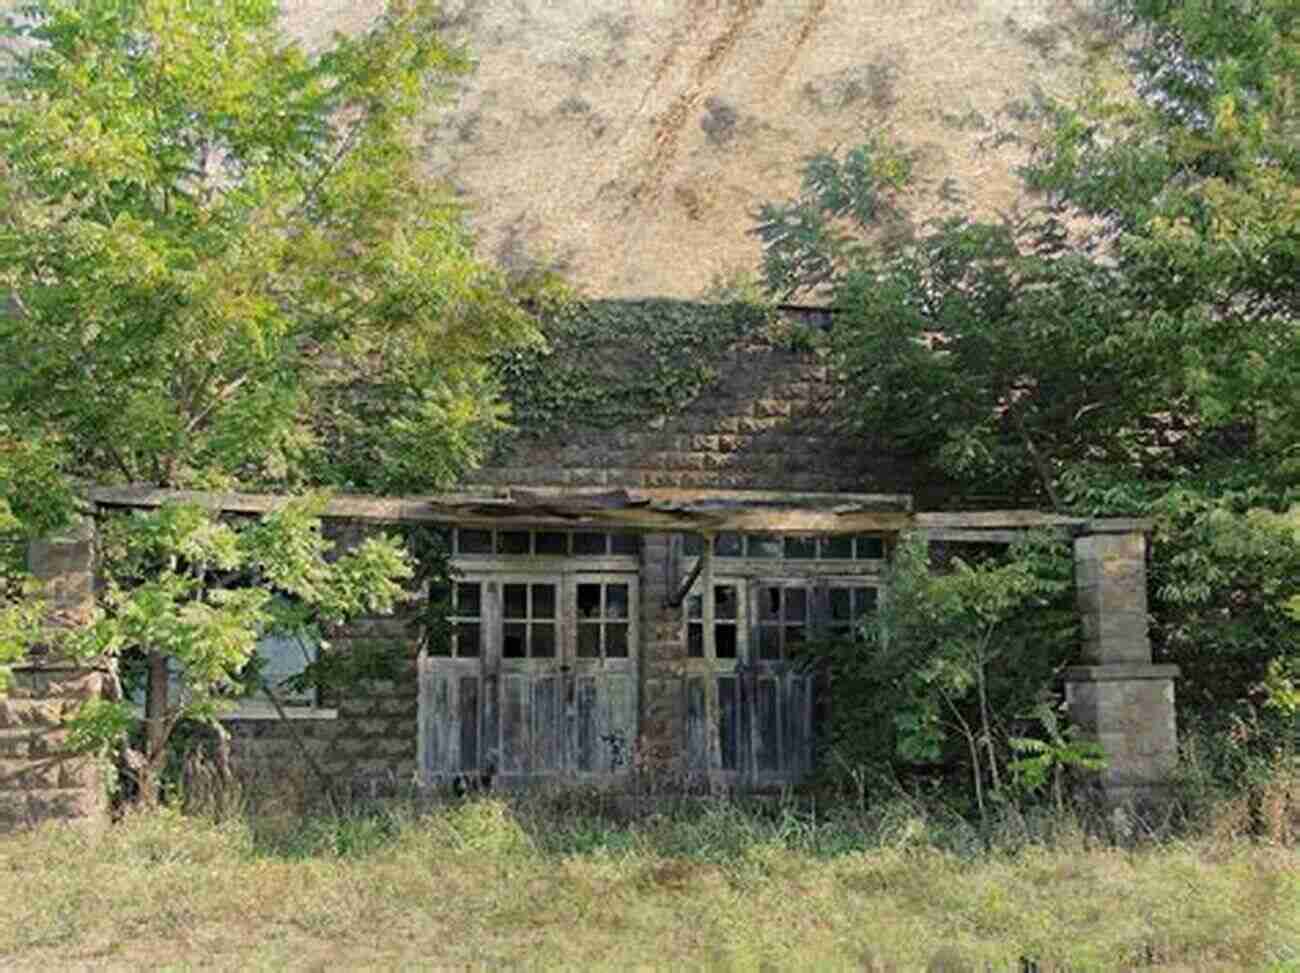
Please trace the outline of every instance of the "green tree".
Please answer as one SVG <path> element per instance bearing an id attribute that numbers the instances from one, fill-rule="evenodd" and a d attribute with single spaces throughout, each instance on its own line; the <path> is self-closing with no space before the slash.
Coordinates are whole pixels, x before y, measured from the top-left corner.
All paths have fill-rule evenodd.
<path id="1" fill-rule="evenodd" d="M 366 33 L 308 52 L 280 32 L 273 0 L 44 0 L 18 6 L 0 37 L 0 360 L 11 364 L 0 371 L 0 496 L 26 532 L 37 535 L 63 523 L 78 507 L 69 476 L 93 483 L 144 482 L 166 487 L 296 490 L 325 485 L 378 492 L 441 489 L 478 460 L 502 422 L 490 356 L 537 339 L 516 289 L 473 255 L 462 206 L 420 163 L 421 114 L 470 63 L 466 54 L 440 39 L 436 5 L 428 0 L 393 0 Z M 149 660 L 146 743 L 136 762 L 145 798 L 153 798 L 167 736 L 185 715 L 210 720 L 248 661 L 258 636 L 286 625 L 270 593 L 287 594 L 309 620 L 337 620 L 391 608 L 410 565 L 395 542 L 376 539 L 332 562 L 306 500 L 239 529 L 190 508 L 171 508 L 105 527 L 105 588 L 95 625 L 68 637 L 71 652 L 143 652 Z M 34 636 L 39 610 L 21 599 L 0 616 L 0 664 L 12 662 Z M 85 741 L 110 735 L 122 727 L 121 708 L 104 703 L 88 710 L 78 732 Z M 182 671 L 182 699 L 169 699 L 168 666 Z"/>
<path id="2" fill-rule="evenodd" d="M 1087 84 L 1074 99 L 1039 102 L 1036 124 L 1020 136 L 1033 151 L 1024 173 L 1027 205 L 994 221 L 969 215 L 955 187 L 912 180 L 907 149 L 876 140 L 838 156 L 825 153 L 808 162 L 799 198 L 765 205 L 757 214 L 767 286 L 774 292 L 823 294 L 836 311 L 830 348 L 853 388 L 852 426 L 884 448 L 907 450 L 947 473 L 954 493 L 999 496 L 1087 515 L 1139 515 L 1156 519 L 1152 567 L 1153 642 L 1158 658 L 1183 664 L 1182 711 L 1214 721 L 1300 654 L 1300 620 L 1286 610 L 1300 595 L 1300 539 L 1271 520 L 1300 503 L 1300 8 L 1291 0 L 1115 0 L 1106 5 L 1112 31 L 1095 47 Z M 908 218 L 919 197 L 938 193 L 947 214 L 922 225 Z M 1294 718 L 1278 732 L 1297 733 Z"/>
<path id="3" fill-rule="evenodd" d="M 498 274 L 474 258 L 460 203 L 420 165 L 420 112 L 470 61 L 440 39 L 432 2 L 392 2 L 369 31 L 310 54 L 277 30 L 278 5 L 270 0 L 113 0 L 49 0 L 25 5 L 11 21 L 0 80 L 0 291 L 11 295 L 9 314 L 0 315 L 0 359 L 25 365 L 0 372 L 0 418 L 26 437 L 54 440 L 80 475 L 162 485 L 298 487 L 324 483 L 377 491 L 442 488 L 478 458 L 501 417 L 488 364 L 489 353 L 533 338 L 533 327 Z"/>
<path id="4" fill-rule="evenodd" d="M 128 752 L 127 765 L 137 778 L 141 800 L 153 804 L 172 731 L 184 717 L 207 722 L 225 739 L 217 718 L 250 678 L 260 687 L 256 666 L 250 667 L 259 637 L 269 633 L 299 633 L 341 623 L 365 614 L 389 613 L 408 596 L 400 582 L 411 577 L 413 571 L 403 546 L 392 538 L 371 538 L 331 560 L 332 543 L 322 536 L 320 518 L 324 496 L 293 499 L 259 519 L 231 525 L 197 505 L 171 504 L 149 513 L 137 512 L 105 520 L 100 529 L 107 568 L 93 623 L 64 633 L 65 648 L 75 656 L 110 657 L 141 648 L 148 653 L 148 690 L 143 750 Z M 132 722 L 129 704 L 100 702 L 86 710 L 73 725 L 83 742 L 98 745 L 119 736 Z M 179 698 L 172 698 L 167 685 L 174 676 L 181 682 Z"/>

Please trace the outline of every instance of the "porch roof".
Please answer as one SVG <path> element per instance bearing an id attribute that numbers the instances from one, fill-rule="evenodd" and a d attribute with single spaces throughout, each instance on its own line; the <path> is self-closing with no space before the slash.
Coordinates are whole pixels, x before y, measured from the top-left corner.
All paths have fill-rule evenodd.
<path id="1" fill-rule="evenodd" d="M 895 533 L 909 529 L 923 529 L 935 539 L 1006 542 L 1027 528 L 1056 528 L 1068 534 L 1150 530 L 1150 521 L 1125 519 L 1091 519 L 1025 510 L 957 512 L 915 512 L 907 494 L 813 493 L 676 489 L 586 490 L 508 488 L 491 494 L 451 493 L 394 498 L 336 494 L 327 502 L 326 517 L 375 523 L 428 523 L 469 526 L 518 525 L 700 533 L 735 531 L 800 533 Z M 139 485 L 91 488 L 89 498 L 101 508 L 151 508 L 170 502 L 192 502 L 224 512 L 256 514 L 270 511 L 286 500 L 282 495 L 171 490 Z"/>

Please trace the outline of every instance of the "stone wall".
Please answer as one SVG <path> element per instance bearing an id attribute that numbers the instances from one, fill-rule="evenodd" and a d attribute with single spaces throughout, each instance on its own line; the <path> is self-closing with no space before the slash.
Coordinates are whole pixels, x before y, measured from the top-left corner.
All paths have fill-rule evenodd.
<path id="1" fill-rule="evenodd" d="M 471 474 L 468 488 L 536 487 L 541 486 L 763 490 L 825 492 L 912 493 L 923 508 L 927 500 L 948 492 L 945 484 L 920 468 L 914 458 L 889 455 L 838 427 L 844 402 L 843 390 L 825 361 L 815 354 L 788 350 L 755 337 L 739 342 L 717 360 L 718 378 L 677 414 L 611 430 L 568 428 L 527 431 L 507 456 Z"/>
<path id="2" fill-rule="evenodd" d="M 107 808 L 107 794 L 100 764 L 96 758 L 66 755 L 65 748 L 68 732 L 63 723 L 86 701 L 104 694 L 106 674 L 78 667 L 48 665 L 16 668 L 13 683 L 6 696 L 0 699 L 0 833 L 54 819 L 92 825 L 104 821 Z"/>
<path id="3" fill-rule="evenodd" d="M 66 753 L 68 731 L 64 723 L 88 700 L 107 694 L 115 684 L 109 669 L 74 665 L 49 654 L 43 646 L 37 646 L 30 654 L 29 664 L 15 668 L 13 684 L 0 701 L 0 833 L 56 819 L 90 826 L 106 821 L 107 801 L 106 779 L 100 760 Z M 92 605 L 94 586 L 93 524 L 81 522 L 61 534 L 29 545 L 29 571 L 44 583 L 49 625 L 56 627 L 85 623 Z"/>

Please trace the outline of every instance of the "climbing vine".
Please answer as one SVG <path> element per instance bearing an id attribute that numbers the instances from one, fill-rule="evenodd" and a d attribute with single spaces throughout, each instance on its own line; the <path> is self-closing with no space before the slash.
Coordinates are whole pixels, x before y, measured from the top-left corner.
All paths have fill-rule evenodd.
<path id="1" fill-rule="evenodd" d="M 543 312 L 540 323 L 547 345 L 513 350 L 499 355 L 495 363 L 504 394 L 511 407 L 510 423 L 520 431 L 538 432 L 559 426 L 604 429 L 676 412 L 716 379 L 719 359 L 736 340 L 747 335 L 763 336 L 773 319 L 769 307 L 743 303 L 714 304 L 658 299 L 630 301 L 576 301 Z"/>

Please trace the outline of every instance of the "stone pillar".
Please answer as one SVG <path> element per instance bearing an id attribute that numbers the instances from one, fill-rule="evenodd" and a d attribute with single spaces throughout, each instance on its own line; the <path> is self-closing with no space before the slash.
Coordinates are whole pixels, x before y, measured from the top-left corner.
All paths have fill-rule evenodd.
<path id="1" fill-rule="evenodd" d="M 86 700 L 103 696 L 111 676 L 107 669 L 71 663 L 50 653 L 47 646 L 36 646 L 25 665 L 15 667 L 13 684 L 8 694 L 0 697 L 0 833 L 51 820 L 97 825 L 106 820 L 107 800 L 102 766 L 98 758 L 69 756 L 64 751 L 68 731 L 62 725 Z M 83 625 L 92 614 L 94 589 L 93 526 L 88 520 L 59 535 L 29 544 L 28 563 L 33 576 L 44 582 L 51 626 Z"/>
<path id="2" fill-rule="evenodd" d="M 1076 590 L 1084 635 L 1080 663 L 1064 673 L 1067 704 L 1072 721 L 1101 743 L 1106 753 L 1107 767 L 1100 775 L 1100 784 L 1108 801 L 1117 804 L 1141 802 L 1154 798 L 1159 786 L 1175 765 L 1177 756 L 1174 686 L 1178 666 L 1153 664 L 1148 636 L 1144 523 L 1131 521 L 1091 523 L 1074 544 Z"/>
<path id="3" fill-rule="evenodd" d="M 647 534 L 642 536 L 640 577 L 640 692 L 638 748 L 646 770 L 660 775 L 680 769 L 682 728 L 685 720 L 682 686 L 681 665 L 687 655 L 682 633 L 683 606 L 670 606 L 666 603 L 679 585 L 677 565 L 679 546 L 671 534 Z"/>

